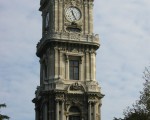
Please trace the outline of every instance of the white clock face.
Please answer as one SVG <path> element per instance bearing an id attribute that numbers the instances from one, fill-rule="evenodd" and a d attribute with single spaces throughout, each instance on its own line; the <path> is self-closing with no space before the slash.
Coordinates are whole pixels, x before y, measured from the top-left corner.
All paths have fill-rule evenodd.
<path id="1" fill-rule="evenodd" d="M 46 27 L 48 27 L 49 23 L 49 13 L 47 13 L 46 16 Z"/>
<path id="2" fill-rule="evenodd" d="M 80 20 L 81 16 L 81 12 L 80 11 L 77 7 L 72 6 L 66 9 L 66 18 L 71 22 Z"/>

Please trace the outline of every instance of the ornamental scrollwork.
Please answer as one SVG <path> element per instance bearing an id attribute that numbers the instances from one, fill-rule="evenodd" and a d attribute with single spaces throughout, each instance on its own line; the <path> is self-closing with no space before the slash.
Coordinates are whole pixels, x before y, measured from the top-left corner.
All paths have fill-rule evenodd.
<path id="1" fill-rule="evenodd" d="M 75 83 L 71 85 L 70 88 L 71 91 L 80 91 L 78 90 L 84 91 L 84 90 L 83 86 L 77 83 Z"/>

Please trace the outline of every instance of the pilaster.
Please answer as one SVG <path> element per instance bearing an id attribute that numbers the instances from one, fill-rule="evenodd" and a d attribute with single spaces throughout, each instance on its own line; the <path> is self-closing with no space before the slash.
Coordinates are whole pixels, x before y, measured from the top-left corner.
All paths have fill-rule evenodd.
<path id="1" fill-rule="evenodd" d="M 58 79 L 58 73 L 59 75 L 58 71 L 59 73 L 58 69 L 59 65 L 58 61 L 59 63 L 58 58 L 58 48 L 56 47 L 54 48 L 55 54 L 55 62 L 54 60 L 55 68 L 55 79 Z"/>
<path id="2" fill-rule="evenodd" d="M 66 63 L 65 67 L 66 65 L 65 70 L 65 74 L 66 72 L 65 76 L 66 80 L 69 80 L 69 59 L 67 55 L 66 56 L 66 60 L 65 65 Z"/>
<path id="3" fill-rule="evenodd" d="M 55 17 L 54 15 L 55 21 L 55 31 L 58 31 L 58 25 L 59 21 L 58 16 L 59 11 L 58 8 L 58 0 L 55 0 L 55 12 L 54 10 L 55 13 Z"/>
<path id="4" fill-rule="evenodd" d="M 63 53 L 60 49 L 59 52 L 59 58 L 60 62 L 59 67 L 59 78 L 64 78 L 63 75 L 64 66 L 63 63 Z"/>
<path id="5" fill-rule="evenodd" d="M 93 105 L 93 120 L 96 120 L 96 102 L 94 102 Z"/>
<path id="6" fill-rule="evenodd" d="M 89 2 L 89 33 L 92 34 L 93 30 L 93 2 Z"/>
<path id="7" fill-rule="evenodd" d="M 87 1 L 84 1 L 84 33 L 87 34 L 88 32 L 88 6 Z"/>
<path id="8" fill-rule="evenodd" d="M 61 120 L 64 120 L 64 100 L 62 100 L 62 104 L 61 113 Z"/>
<path id="9" fill-rule="evenodd" d="M 59 31 L 62 32 L 62 28 L 63 20 L 63 0 L 59 0 L 59 13 L 58 18 L 59 16 L 59 23 L 58 21 L 59 27 Z"/>
<path id="10" fill-rule="evenodd" d="M 90 80 L 89 76 L 90 78 L 90 70 L 89 66 L 90 68 L 89 64 L 90 66 L 89 61 L 89 51 L 87 50 L 85 54 L 86 56 L 86 61 L 85 59 L 86 65 L 85 64 L 86 76 L 86 81 L 89 81 Z"/>
<path id="11" fill-rule="evenodd" d="M 91 102 L 88 102 L 88 120 L 92 120 L 91 117 Z"/>
<path id="12" fill-rule="evenodd" d="M 56 100 L 56 109 L 55 113 L 56 117 L 55 115 L 56 119 L 57 120 L 59 120 L 59 102 L 60 101 Z"/>
<path id="13" fill-rule="evenodd" d="M 90 53 L 90 64 L 91 68 L 90 71 L 91 69 L 90 74 L 91 78 L 89 78 L 93 81 L 97 80 L 96 79 L 95 75 L 96 73 L 95 74 L 96 67 L 95 62 L 96 64 L 95 58 L 95 54 L 92 50 Z"/>

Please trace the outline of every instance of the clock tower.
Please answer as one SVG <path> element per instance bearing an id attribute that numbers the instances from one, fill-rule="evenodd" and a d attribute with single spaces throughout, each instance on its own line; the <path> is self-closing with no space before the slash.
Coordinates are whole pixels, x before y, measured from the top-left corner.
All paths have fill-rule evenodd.
<path id="1" fill-rule="evenodd" d="M 99 40 L 99 36 L 93 33 L 93 0 L 41 0 L 39 9 L 42 13 L 42 39 L 38 42 L 36 55 L 40 58 L 40 84 L 37 88 L 35 94 L 35 98 L 32 100 L 35 105 L 35 110 L 36 116 L 35 120 L 101 120 L 101 115 L 100 108 L 102 104 L 101 101 L 104 95 L 101 92 L 100 87 L 96 79 L 96 51 L 100 45 Z"/>

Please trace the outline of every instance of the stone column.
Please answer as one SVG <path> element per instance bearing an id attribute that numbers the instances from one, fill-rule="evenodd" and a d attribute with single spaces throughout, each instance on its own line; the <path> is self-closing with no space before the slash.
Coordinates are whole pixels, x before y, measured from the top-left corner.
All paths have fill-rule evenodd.
<path id="1" fill-rule="evenodd" d="M 62 106 L 61 110 L 62 108 L 61 113 L 61 120 L 64 120 L 64 101 L 62 101 Z"/>
<path id="2" fill-rule="evenodd" d="M 91 120 L 91 102 L 89 102 L 88 109 L 88 120 Z"/>
<path id="3" fill-rule="evenodd" d="M 93 57 L 94 55 L 94 79 L 96 82 L 96 53 L 95 51 Z"/>
<path id="4" fill-rule="evenodd" d="M 93 106 L 93 120 L 96 120 L 96 103 L 94 103 Z"/>
<path id="5" fill-rule="evenodd" d="M 66 117 L 66 120 L 70 119 L 69 118 L 68 114 Z"/>
<path id="6" fill-rule="evenodd" d="M 91 59 L 90 58 L 91 61 L 90 62 L 91 70 L 90 75 L 91 73 L 90 77 L 91 75 L 91 80 L 95 80 L 94 81 L 96 80 L 95 75 L 95 68 L 96 70 L 95 66 L 96 68 L 95 61 L 96 63 L 95 58 L 95 53 L 93 52 L 90 53 L 91 57 L 90 55 Z"/>
<path id="7" fill-rule="evenodd" d="M 57 120 L 59 120 L 59 101 L 56 101 L 56 117 L 55 115 L 56 119 Z"/>

